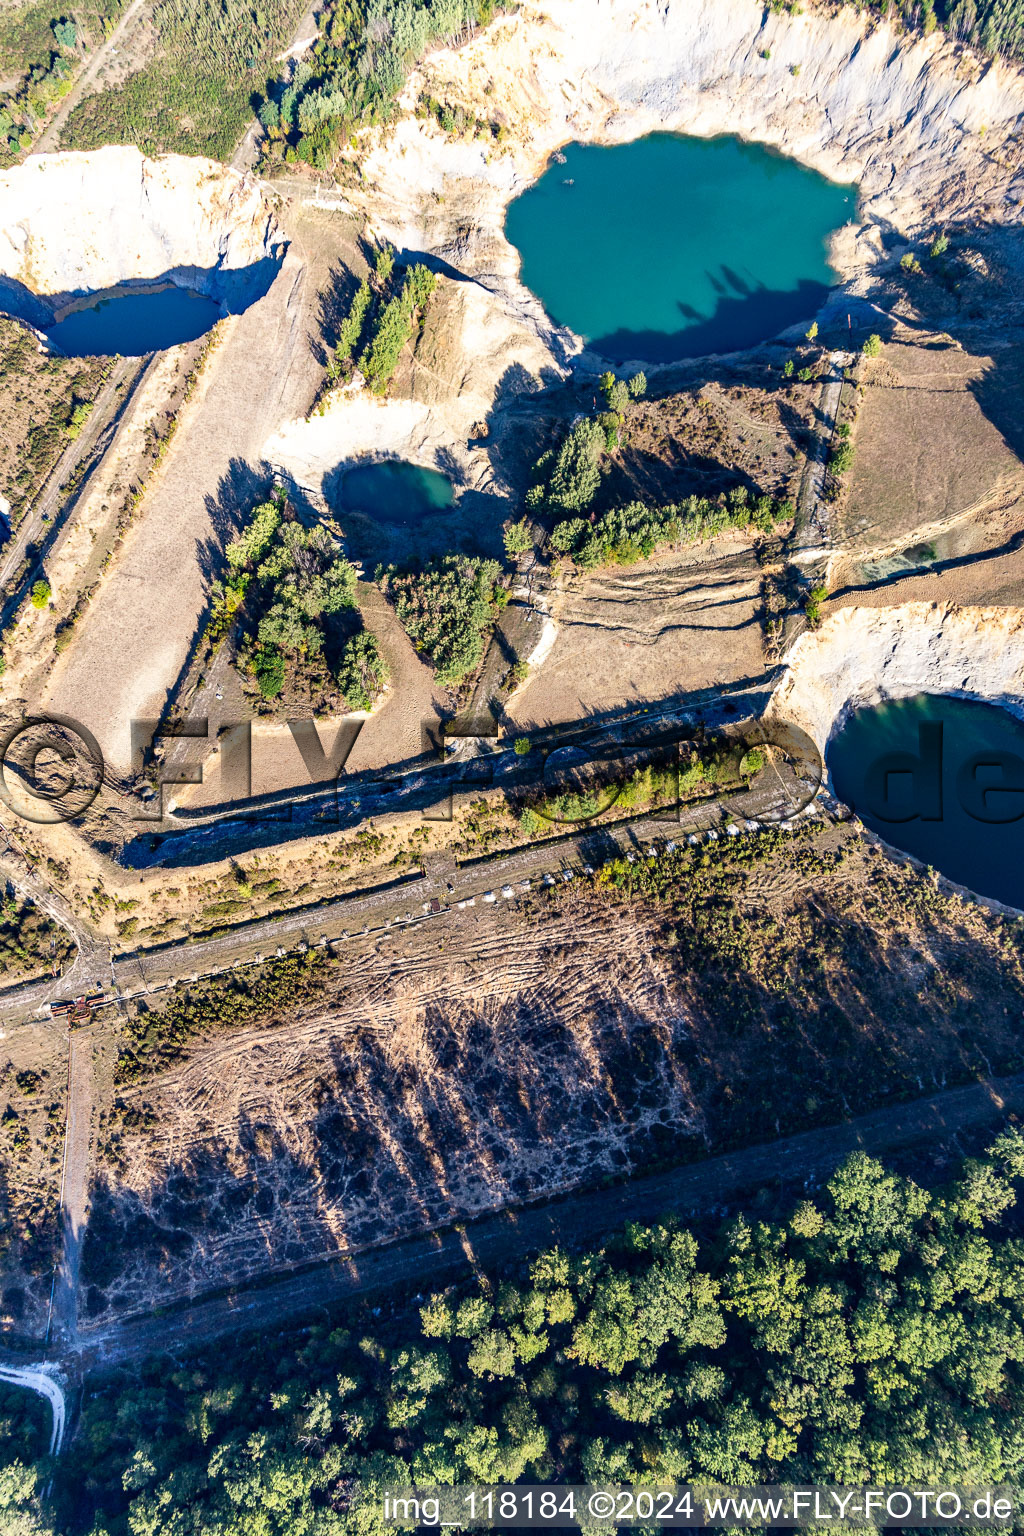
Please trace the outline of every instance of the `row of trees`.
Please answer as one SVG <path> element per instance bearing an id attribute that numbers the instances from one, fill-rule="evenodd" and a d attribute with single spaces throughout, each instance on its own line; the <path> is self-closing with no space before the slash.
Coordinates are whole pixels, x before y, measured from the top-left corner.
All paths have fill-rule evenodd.
<path id="1" fill-rule="evenodd" d="M 649 556 L 663 543 L 686 544 L 706 541 L 729 529 L 768 531 L 793 515 L 792 503 L 764 496 L 752 497 L 744 487 L 739 487 L 715 500 L 691 496 L 681 503 L 653 508 L 637 500 L 605 512 L 592 520 L 577 516 L 557 523 L 551 535 L 551 546 L 559 553 L 568 554 L 581 569 L 591 569 L 606 563 L 630 564 Z"/>
<path id="2" fill-rule="evenodd" d="M 940 25 L 955 39 L 991 54 L 1000 54 L 1011 59 L 1024 59 L 1024 6 L 1020 0 L 936 0 L 896 0 L 895 10 L 910 26 L 930 32 Z M 873 7 L 887 13 L 892 7 L 892 0 L 871 0 Z"/>
<path id="3" fill-rule="evenodd" d="M 380 395 L 385 392 L 396 367 L 403 348 L 411 338 L 437 282 L 435 275 L 424 265 L 398 266 L 397 273 L 403 275 L 400 284 L 396 284 L 396 257 L 392 247 L 385 244 L 375 251 L 373 279 L 360 282 L 339 327 L 337 340 L 328 363 L 327 376 L 330 382 L 347 375 L 357 364 L 370 388 Z"/>
<path id="4" fill-rule="evenodd" d="M 157 1362 L 136 1381 L 114 1379 L 86 1395 L 79 1434 L 59 1468 L 52 1530 L 71 1536 L 124 1531 L 133 1536 L 337 1535 L 383 1530 L 380 1490 L 385 1484 L 538 1481 L 910 1484 L 914 1486 L 985 1485 L 1015 1478 L 1024 1446 L 1024 1246 L 1010 1223 L 1024 1169 L 1024 1135 L 1007 1129 L 984 1157 L 966 1161 L 950 1184 L 931 1190 L 859 1152 L 848 1159 L 819 1193 L 772 1219 L 736 1218 L 702 1240 L 670 1216 L 651 1226 L 632 1224 L 608 1245 L 573 1255 L 557 1250 L 428 1298 L 415 1325 L 401 1312 L 391 1323 L 365 1311 L 269 1349 L 261 1339 L 231 1359 L 223 1351 L 181 1367 Z"/>

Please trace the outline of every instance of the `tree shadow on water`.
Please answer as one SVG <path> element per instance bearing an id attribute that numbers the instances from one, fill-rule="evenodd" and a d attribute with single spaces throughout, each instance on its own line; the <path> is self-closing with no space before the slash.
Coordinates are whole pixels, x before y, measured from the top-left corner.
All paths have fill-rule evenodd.
<path id="1" fill-rule="evenodd" d="M 750 286 L 739 274 L 723 266 L 720 276 L 708 273 L 708 279 L 718 298 L 713 315 L 705 317 L 681 300 L 677 305 L 685 326 L 674 332 L 621 329 L 589 340 L 587 349 L 614 362 L 641 361 L 665 363 L 747 349 L 770 339 L 792 326 L 817 314 L 829 292 L 828 284 L 803 280 L 792 290 L 773 290 Z"/>

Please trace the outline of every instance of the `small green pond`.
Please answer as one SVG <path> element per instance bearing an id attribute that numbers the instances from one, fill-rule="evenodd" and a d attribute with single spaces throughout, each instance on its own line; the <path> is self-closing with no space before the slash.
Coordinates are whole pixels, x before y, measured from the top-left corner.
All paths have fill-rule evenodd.
<path id="1" fill-rule="evenodd" d="M 418 523 L 425 517 L 451 506 L 454 496 L 451 482 L 440 471 L 397 460 L 386 460 L 374 463 L 356 465 L 342 474 L 337 495 L 339 509 L 358 512 L 379 522 L 402 526 Z"/>
<path id="2" fill-rule="evenodd" d="M 1024 908 L 1024 723 L 1000 707 L 961 698 L 921 694 L 913 697 L 854 711 L 827 745 L 826 758 L 835 791 L 878 834 L 973 891 Z"/>
<path id="3" fill-rule="evenodd" d="M 764 146 L 729 137 L 706 139 L 661 133 L 618 146 L 569 145 L 534 185 L 509 205 L 505 233 L 522 256 L 521 281 L 539 297 L 554 320 L 580 334 L 595 351 L 612 360 L 666 361 L 746 348 L 816 314 L 836 276 L 827 259 L 828 235 L 856 216 L 857 187 L 835 183 Z"/>

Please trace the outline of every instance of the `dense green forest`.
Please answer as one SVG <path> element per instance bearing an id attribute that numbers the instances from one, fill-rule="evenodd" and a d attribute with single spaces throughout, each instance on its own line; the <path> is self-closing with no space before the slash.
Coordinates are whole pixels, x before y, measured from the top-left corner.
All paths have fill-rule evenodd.
<path id="1" fill-rule="evenodd" d="M 136 144 L 146 153 L 204 154 L 227 162 L 252 120 L 252 105 L 304 11 L 300 0 L 263 0 L 258 8 L 237 0 L 157 0 L 151 17 L 156 36 L 151 57 L 119 84 L 84 98 L 71 112 L 60 139 L 62 148 L 88 150 L 107 144 Z"/>
<path id="2" fill-rule="evenodd" d="M 871 0 L 872 7 L 886 15 L 897 13 L 909 27 L 929 32 L 939 25 L 956 41 L 967 43 L 987 53 L 998 53 L 1015 60 L 1024 59 L 1024 5 L 1021 0 L 937 0 L 901 0 L 894 6 L 890 0 Z"/>
<path id="3" fill-rule="evenodd" d="M 773 1216 L 737 1218 L 698 1237 L 669 1216 L 656 1226 L 631 1226 L 602 1248 L 576 1255 L 556 1251 L 423 1300 L 418 1313 L 361 1305 L 288 1341 L 259 1339 L 182 1364 L 164 1360 L 86 1391 L 78 1435 L 57 1473 L 51 1530 L 109 1536 L 324 1536 L 380 1529 L 375 1490 L 390 1482 L 720 1480 L 727 1483 L 794 1481 L 986 1484 L 1016 1477 L 1024 1450 L 1024 1243 L 1017 1234 L 1015 1203 L 1024 1169 L 1024 1134 L 1009 1128 L 983 1157 L 965 1161 L 952 1182 L 931 1190 L 857 1153 L 816 1194 Z"/>

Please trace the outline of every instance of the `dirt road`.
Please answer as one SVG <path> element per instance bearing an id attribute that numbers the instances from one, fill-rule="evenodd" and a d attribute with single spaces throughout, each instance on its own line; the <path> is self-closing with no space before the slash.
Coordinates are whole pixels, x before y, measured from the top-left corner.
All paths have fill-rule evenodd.
<path id="1" fill-rule="evenodd" d="M 91 412 L 79 438 L 69 444 L 55 465 L 26 518 L 5 550 L 0 572 L 0 592 L 4 589 L 20 568 L 29 544 L 41 545 L 59 507 L 62 493 L 81 466 L 91 458 L 99 460 L 109 447 L 117 424 L 151 362 L 149 358 L 120 358 L 113 363 L 110 374 L 96 398 Z"/>
<path id="2" fill-rule="evenodd" d="M 51 153 L 59 147 L 60 134 L 70 113 L 94 85 L 102 68 L 117 52 L 119 46 L 136 19 L 150 4 L 152 0 L 132 0 L 119 22 L 110 35 L 86 63 L 70 91 L 45 129 L 32 146 L 31 154 Z"/>
<path id="3" fill-rule="evenodd" d="M 375 1290 L 409 1285 L 425 1292 L 469 1268 L 495 1270 L 555 1244 L 573 1247 L 596 1242 L 630 1220 L 653 1222 L 669 1211 L 690 1218 L 731 1204 L 760 1186 L 802 1189 L 810 1180 L 822 1181 L 854 1150 L 879 1155 L 920 1143 L 940 1145 L 963 1133 L 1001 1124 L 1008 1114 L 1024 1114 L 1024 1074 L 951 1090 L 913 1103 L 895 1105 L 842 1125 L 801 1133 L 786 1139 L 607 1188 L 573 1194 L 556 1203 L 505 1212 L 443 1233 L 432 1233 L 268 1282 L 262 1287 L 208 1299 L 164 1314 L 126 1319 L 100 1331 L 79 1330 L 82 1364 L 88 1369 L 108 1367 L 163 1351 L 177 1355 L 222 1335 L 253 1329 L 266 1334 L 291 1319 Z"/>
<path id="4" fill-rule="evenodd" d="M 70 1045 L 67 1115 L 61 1190 L 61 1254 L 53 1295 L 50 1336 L 63 1342 L 66 1348 L 73 1350 L 77 1336 L 78 1291 L 82 1248 L 87 1216 L 93 1095 L 93 1036 L 89 1029 L 72 1032 Z"/>
<path id="5" fill-rule="evenodd" d="M 840 404 L 845 369 L 853 360 L 849 353 L 836 352 L 829 355 L 830 371 L 823 384 L 818 413 L 818 429 L 813 452 L 809 455 L 798 500 L 798 512 L 791 545 L 791 557 L 800 564 L 826 558 L 830 538 L 823 492 L 828 457 Z"/>
<path id="6" fill-rule="evenodd" d="M 59 1455 L 63 1445 L 66 1422 L 66 1399 L 63 1387 L 55 1375 L 53 1365 L 37 1366 L 0 1365 L 0 1380 L 35 1392 L 45 1397 L 50 1404 L 52 1416 L 51 1435 L 48 1450 L 50 1456 Z"/>

